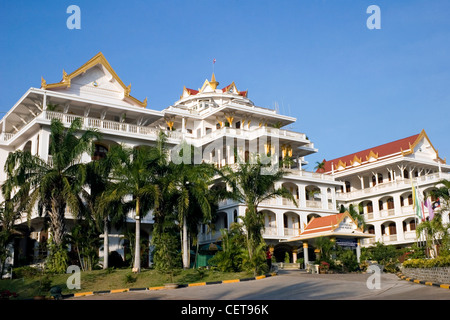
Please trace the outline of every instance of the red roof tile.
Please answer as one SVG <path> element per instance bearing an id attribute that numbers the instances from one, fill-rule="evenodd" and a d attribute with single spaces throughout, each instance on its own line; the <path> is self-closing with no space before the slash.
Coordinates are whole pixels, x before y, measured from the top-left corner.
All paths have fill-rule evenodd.
<path id="1" fill-rule="evenodd" d="M 417 134 L 412 136 L 381 145 L 351 154 L 345 156 L 330 160 L 323 160 L 325 164 L 324 171 L 320 172 L 332 172 L 332 163 L 334 166 L 335 171 L 338 167 L 339 162 L 341 162 L 348 166 L 352 165 L 355 158 L 360 160 L 362 162 L 366 162 L 371 152 L 378 157 L 385 157 L 404 151 L 409 150 L 411 145 L 416 141 L 420 134 Z"/>

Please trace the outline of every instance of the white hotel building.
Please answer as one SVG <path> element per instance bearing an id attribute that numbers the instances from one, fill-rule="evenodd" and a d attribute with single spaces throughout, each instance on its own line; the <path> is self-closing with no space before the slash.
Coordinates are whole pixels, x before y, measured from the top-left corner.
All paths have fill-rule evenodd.
<path id="1" fill-rule="evenodd" d="M 273 110 L 257 106 L 248 98 L 248 91 L 239 91 L 234 82 L 220 89 L 213 73 L 212 80 L 206 80 L 201 88 L 194 90 L 185 87 L 179 100 L 161 111 L 146 109 L 147 99 L 142 101 L 130 95 L 132 87 L 124 84 L 100 52 L 78 69 L 69 74 L 63 71 L 62 81 L 49 84 L 42 78 L 41 88 L 30 88 L 5 115 L 0 122 L 0 167 L 3 168 L 7 155 L 16 150 L 26 150 L 51 162 L 48 145 L 51 119 L 58 118 L 67 126 L 76 118 L 82 118 L 85 128 L 98 128 L 102 133 L 102 140 L 97 142 L 94 155 L 85 154 L 81 161 L 88 162 L 104 155 L 113 144 L 123 144 L 132 148 L 141 145 L 154 145 L 161 129 L 167 134 L 169 147 L 174 147 L 185 141 L 201 149 L 204 161 L 214 162 L 218 166 L 232 165 L 236 162 L 235 155 L 245 159 L 251 146 L 268 149 L 279 146 L 278 154 L 282 157 L 289 155 L 294 161 L 285 177 L 279 184 L 289 189 L 297 200 L 298 207 L 284 199 L 275 199 L 262 204 L 259 208 L 265 215 L 265 228 L 263 235 L 267 242 L 274 247 L 276 259 L 283 260 L 286 251 L 294 261 L 302 255 L 308 240 L 293 241 L 299 236 L 313 217 L 324 217 L 337 214 L 340 204 L 360 204 L 364 207 L 366 220 L 369 229 L 364 234 L 370 239 L 367 244 L 376 241 L 399 245 L 410 244 L 415 241 L 412 223 L 414 216 L 407 198 L 411 192 L 410 179 L 417 179 L 423 191 L 430 189 L 441 178 L 450 179 L 450 167 L 440 158 L 424 132 L 410 139 L 397 150 L 385 152 L 375 148 L 368 153 L 355 154 L 351 159 L 343 158 L 327 161 L 324 172 L 309 172 L 304 170 L 305 157 L 318 151 L 304 133 L 293 132 L 283 128 L 295 122 L 295 118 L 282 115 Z M 48 231 L 44 226 L 43 219 L 35 213 L 31 217 L 30 228 L 25 215 L 17 223 L 26 236 L 14 244 L 14 262 L 23 259 L 31 262 L 38 254 L 38 244 L 48 238 Z M 244 205 L 230 201 L 225 201 L 220 204 L 215 224 L 217 229 L 226 228 L 246 211 Z M 120 236 L 120 231 L 116 230 L 111 233 L 110 251 L 116 251 L 123 256 L 127 245 Z M 150 214 L 143 218 L 141 236 L 151 240 L 153 219 Z M 219 241 L 220 232 L 207 232 L 205 227 L 199 236 L 202 244 Z M 67 212 L 67 228 L 69 232 L 73 222 L 71 215 Z M 0 182 L 5 181 L 5 172 L 0 170 Z M 134 225 L 134 217 L 130 213 L 128 222 Z M 57 105 L 56 109 L 49 111 L 47 105 Z"/>

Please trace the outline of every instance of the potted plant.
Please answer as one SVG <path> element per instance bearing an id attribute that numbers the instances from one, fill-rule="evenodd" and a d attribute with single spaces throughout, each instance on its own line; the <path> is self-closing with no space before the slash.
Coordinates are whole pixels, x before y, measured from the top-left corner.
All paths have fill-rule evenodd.
<path id="1" fill-rule="evenodd" d="M 329 263 L 325 261 L 321 261 L 319 268 L 319 272 L 322 274 L 324 274 L 328 273 L 330 266 L 330 264 Z"/>

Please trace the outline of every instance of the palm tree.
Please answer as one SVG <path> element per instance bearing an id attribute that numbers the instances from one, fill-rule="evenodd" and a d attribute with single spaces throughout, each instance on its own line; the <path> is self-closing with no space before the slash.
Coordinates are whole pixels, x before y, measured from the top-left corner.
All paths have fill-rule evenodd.
<path id="1" fill-rule="evenodd" d="M 6 183 L 2 185 L 2 193 L 5 200 L 1 205 L 0 210 L 0 280 L 3 274 L 6 261 L 7 258 L 10 253 L 8 249 L 8 245 L 12 242 L 14 238 L 21 234 L 16 230 L 14 224 L 15 220 L 20 217 L 20 212 L 16 204 L 11 197 L 11 193 L 12 189 Z"/>
<path id="2" fill-rule="evenodd" d="M 325 160 L 321 161 L 323 162 L 316 162 L 316 166 L 313 168 L 318 172 L 323 172 L 325 169 Z"/>
<path id="3" fill-rule="evenodd" d="M 431 253 L 431 257 L 436 258 L 438 254 L 437 249 L 437 245 L 444 239 L 448 239 L 449 226 L 443 224 L 442 220 L 442 216 L 440 213 L 436 213 L 433 219 L 431 220 L 422 221 L 416 228 L 416 233 L 418 237 L 424 233 L 426 240 L 426 245 L 429 250 L 427 251 Z"/>
<path id="4" fill-rule="evenodd" d="M 86 177 L 85 166 L 78 161 L 83 153 L 91 151 L 93 140 L 99 138 L 100 134 L 93 130 L 86 130 L 79 136 L 82 126 L 81 118 L 77 118 L 71 124 L 69 128 L 65 128 L 60 120 L 53 119 L 50 128 L 50 153 L 52 160 L 48 162 L 27 151 L 19 151 L 9 154 L 5 164 L 7 175 L 6 182 L 11 186 L 18 187 L 15 197 L 20 200 L 21 206 L 25 208 L 29 215 L 37 204 L 40 213 L 44 212 L 50 216 L 50 224 L 52 235 L 52 240 L 58 250 L 62 248 L 65 231 L 65 213 L 67 206 L 74 215 L 78 214 L 80 206 L 79 194 Z"/>
<path id="5" fill-rule="evenodd" d="M 106 157 L 89 162 L 86 167 L 86 186 L 88 190 L 84 189 L 83 191 L 84 207 L 87 218 L 94 221 L 99 231 L 103 230 L 104 239 L 103 240 L 104 257 L 103 264 L 103 269 L 109 268 L 109 230 L 111 223 L 117 226 L 122 225 L 125 219 L 125 209 L 121 200 L 109 200 L 107 191 L 114 188 L 114 183 L 111 179 L 111 171 L 118 159 L 113 156 L 115 154 L 107 153 Z"/>
<path id="6" fill-rule="evenodd" d="M 249 259 L 255 274 L 259 271 L 259 259 L 261 254 L 263 263 L 265 260 L 264 253 L 262 249 L 264 243 L 261 232 L 264 227 L 264 215 L 258 211 L 258 207 L 261 202 L 280 196 L 289 199 L 297 206 L 295 199 L 291 193 L 285 187 L 275 188 L 275 183 L 279 181 L 284 175 L 284 171 L 279 170 L 271 174 L 263 174 L 263 169 L 269 167 L 258 159 L 253 163 L 239 163 L 238 167 L 235 171 L 230 167 L 226 167 L 218 171 L 222 178 L 231 188 L 230 198 L 246 205 L 245 215 L 243 218 L 244 226 L 246 230 L 247 244 Z"/>
<path id="7" fill-rule="evenodd" d="M 354 220 L 357 222 L 359 229 L 360 227 L 363 231 L 365 229 L 366 225 L 365 218 L 364 220 L 364 215 L 359 213 L 355 208 L 356 207 L 352 204 L 351 203 L 347 209 L 345 206 L 341 205 L 340 208 L 339 212 L 341 213 L 348 212 L 353 219 Z"/>
<path id="8" fill-rule="evenodd" d="M 211 206 L 210 199 L 208 195 L 210 182 L 214 172 L 213 167 L 201 164 L 199 165 L 181 163 L 175 166 L 174 170 L 176 197 L 176 204 L 175 208 L 178 215 L 178 220 L 182 229 L 181 238 L 183 258 L 183 268 L 189 268 L 190 263 L 189 254 L 190 250 L 188 245 L 189 231 L 195 231 L 192 233 L 196 234 L 198 224 L 211 219 Z"/>
<path id="9" fill-rule="evenodd" d="M 151 209 L 155 208 L 158 204 L 160 193 L 158 185 L 155 184 L 155 176 L 152 170 L 151 170 L 155 161 L 154 150 L 150 147 L 146 146 L 142 146 L 131 149 L 120 146 L 113 146 L 109 152 L 118 160 L 112 169 L 112 178 L 114 184 L 105 197 L 107 202 L 116 201 L 124 201 L 124 205 L 133 206 L 135 214 L 135 251 L 133 270 L 135 272 L 140 272 L 141 265 L 140 244 L 140 239 L 141 219 L 147 215 Z"/>

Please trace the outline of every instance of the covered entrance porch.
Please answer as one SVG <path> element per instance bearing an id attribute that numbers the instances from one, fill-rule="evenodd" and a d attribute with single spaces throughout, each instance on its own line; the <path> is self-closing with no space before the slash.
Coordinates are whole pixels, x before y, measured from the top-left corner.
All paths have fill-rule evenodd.
<path id="1" fill-rule="evenodd" d="M 376 235 L 365 233 L 347 211 L 345 213 L 313 218 L 305 227 L 303 231 L 298 235 L 282 241 L 284 243 L 288 243 L 295 247 L 301 247 L 302 249 L 305 268 L 307 266 L 316 260 L 320 259 L 320 253 L 313 248 L 317 248 L 316 243 L 319 238 L 324 237 L 328 237 L 334 244 L 347 249 L 355 250 L 358 263 L 360 262 L 361 250 L 361 239 L 366 238 L 372 238 Z"/>

